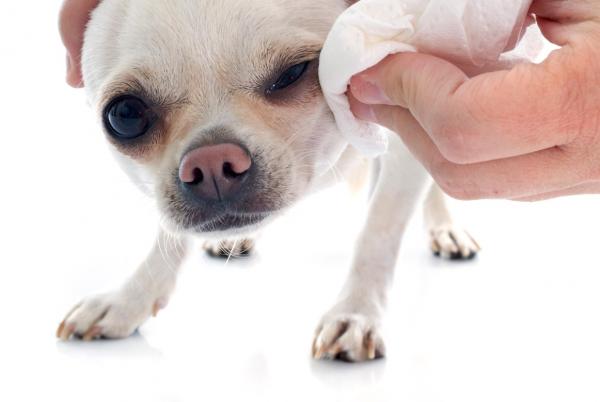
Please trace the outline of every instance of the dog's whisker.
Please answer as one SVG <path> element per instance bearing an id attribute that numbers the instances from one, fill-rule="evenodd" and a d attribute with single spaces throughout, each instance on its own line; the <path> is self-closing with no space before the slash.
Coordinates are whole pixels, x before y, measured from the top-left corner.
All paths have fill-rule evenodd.
<path id="1" fill-rule="evenodd" d="M 225 263 L 225 265 L 226 267 L 229 263 L 236 249 L 238 243 L 238 239 L 235 239 L 233 243 L 229 252 L 228 258 L 227 259 Z"/>

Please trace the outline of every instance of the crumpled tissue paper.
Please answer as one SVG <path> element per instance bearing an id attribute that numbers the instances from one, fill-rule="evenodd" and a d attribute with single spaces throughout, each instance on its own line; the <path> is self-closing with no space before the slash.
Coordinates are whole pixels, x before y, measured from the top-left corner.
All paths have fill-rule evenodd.
<path id="1" fill-rule="evenodd" d="M 351 113 L 346 94 L 350 80 L 353 76 L 377 64 L 389 55 L 401 52 L 420 52 L 435 55 L 469 69 L 471 74 L 503 68 L 499 62 L 504 54 L 516 46 L 521 36 L 532 0 L 360 0 L 344 12 L 338 19 L 331 30 L 321 53 L 319 72 L 323 93 L 336 119 L 338 127 L 349 142 L 367 156 L 376 156 L 387 151 L 387 134 L 376 125 L 359 121 Z"/>

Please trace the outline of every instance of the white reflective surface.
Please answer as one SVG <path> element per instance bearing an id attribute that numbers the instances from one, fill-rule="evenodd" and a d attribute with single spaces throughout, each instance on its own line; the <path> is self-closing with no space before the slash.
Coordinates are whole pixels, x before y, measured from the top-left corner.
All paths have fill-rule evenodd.
<path id="1" fill-rule="evenodd" d="M 489 201 L 459 205 L 466 226 L 485 248 L 477 261 L 459 264 L 442 262 L 430 256 L 419 217 L 410 228 L 402 251 L 386 331 L 388 359 L 370 364 L 351 366 L 339 363 L 313 362 L 309 356 L 312 333 L 320 315 L 329 307 L 343 282 L 363 214 L 361 198 L 352 198 L 340 187 L 309 200 L 267 229 L 259 242 L 257 255 L 248 261 L 228 263 L 210 260 L 197 248 L 187 262 L 171 305 L 128 341 L 92 343 L 57 343 L 53 331 L 68 309 L 82 297 L 117 286 L 130 274 L 152 243 L 156 221 L 153 204 L 138 193 L 112 161 L 91 112 L 86 108 L 82 95 L 65 87 L 62 82 L 63 59 L 55 29 L 57 1 L 3 2 L 0 6 L 0 89 L 1 136 L 0 281 L 0 400 L 5 401 L 286 401 L 438 401 L 600 401 L 600 330 L 599 197 L 585 197 L 531 205 Z"/>

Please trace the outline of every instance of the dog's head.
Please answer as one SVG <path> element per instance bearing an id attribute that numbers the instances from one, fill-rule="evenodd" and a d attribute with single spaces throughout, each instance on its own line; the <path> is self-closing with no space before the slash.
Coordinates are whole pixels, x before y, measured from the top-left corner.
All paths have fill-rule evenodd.
<path id="1" fill-rule="evenodd" d="M 320 49 L 334 20 L 348 5 L 348 0 L 181 0 L 159 1 L 135 0 L 104 0 L 94 13 L 86 34 L 83 58 L 83 73 L 90 101 L 98 111 L 106 134 L 124 168 L 140 186 L 156 197 L 166 224 L 170 230 L 228 235 L 254 229 L 305 194 L 319 177 L 333 165 L 346 145 L 337 131 L 333 118 L 323 99 L 318 82 L 318 58 Z"/>

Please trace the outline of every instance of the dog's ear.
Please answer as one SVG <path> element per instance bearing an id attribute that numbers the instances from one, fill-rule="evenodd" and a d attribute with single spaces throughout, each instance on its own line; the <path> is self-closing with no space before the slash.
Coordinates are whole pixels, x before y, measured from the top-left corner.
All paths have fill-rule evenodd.
<path id="1" fill-rule="evenodd" d="M 90 15 L 100 2 L 100 0 L 65 0 L 60 13 L 59 24 L 61 36 L 64 44 L 67 50 L 67 82 L 74 87 L 83 87 L 83 79 L 81 69 L 81 52 L 83 44 L 85 30 L 90 18 Z"/>
<path id="2" fill-rule="evenodd" d="M 346 0 L 346 2 L 348 6 L 348 7 L 353 5 L 354 4 L 360 0 Z"/>

